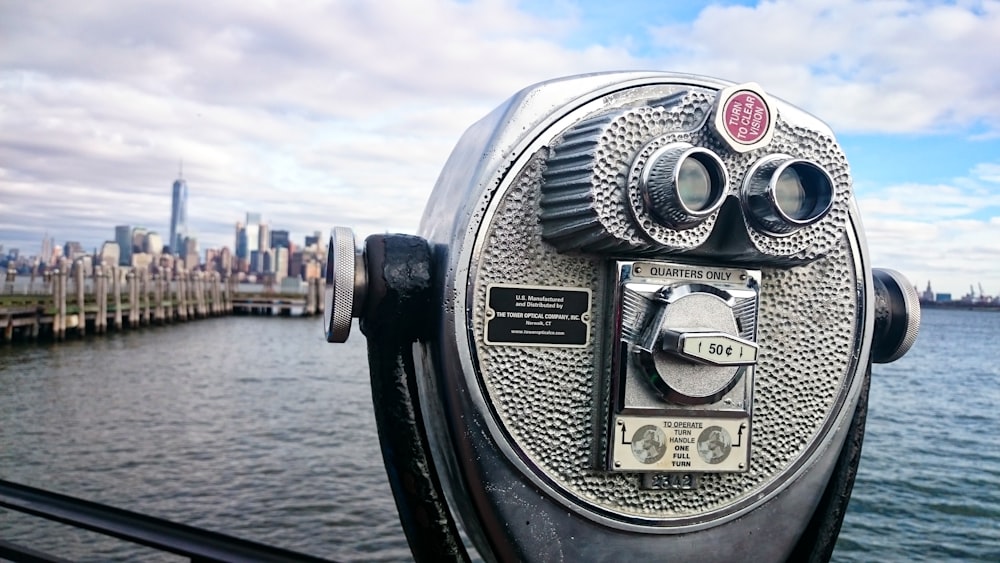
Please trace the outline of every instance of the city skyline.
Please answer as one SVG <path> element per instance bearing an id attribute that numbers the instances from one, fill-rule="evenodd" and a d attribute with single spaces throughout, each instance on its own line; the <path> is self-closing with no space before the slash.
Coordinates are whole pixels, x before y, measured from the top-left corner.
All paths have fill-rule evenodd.
<path id="1" fill-rule="evenodd" d="M 107 228 L 112 236 L 101 239 L 92 239 L 86 242 L 83 238 L 71 236 L 61 237 L 54 234 L 52 230 L 45 230 L 36 244 L 16 245 L 0 239 L 0 256 L 6 256 L 6 253 L 12 250 L 16 250 L 20 256 L 42 256 L 51 254 L 54 250 L 53 246 L 64 250 L 67 243 L 79 244 L 80 248 L 90 254 L 97 253 L 105 242 L 118 242 L 115 230 L 119 225 L 112 225 Z M 234 241 L 216 246 L 204 246 L 199 242 L 199 253 L 202 257 L 206 251 L 227 248 L 235 253 L 236 245 Z M 320 231 L 316 229 L 303 233 L 298 238 L 304 241 L 319 234 L 320 244 L 323 244 L 324 234 Z M 158 230 L 148 228 L 144 225 L 123 225 L 133 230 L 140 229 L 149 233 L 159 234 Z M 299 243 L 291 236 L 292 232 L 286 229 L 277 229 L 269 232 L 279 232 L 289 234 L 288 238 L 298 247 Z M 264 225 L 271 226 L 272 222 L 265 222 Z M 302 246 L 306 246 L 303 241 Z"/>
<path id="2" fill-rule="evenodd" d="M 949 290 L 939 290 L 932 279 L 922 280 L 909 280 L 922 301 L 952 301 L 985 299 L 991 301 L 1000 300 L 1000 291 L 988 291 L 981 283 L 976 282 L 968 284 L 966 292 L 956 292 Z M 240 233 L 238 231 L 232 247 L 225 245 L 218 247 L 208 247 L 200 249 L 199 256 L 203 258 L 212 253 L 224 250 L 228 250 L 238 257 L 239 241 Z M 51 253 L 53 244 L 57 247 L 64 247 L 46 233 L 42 241 L 39 257 Z M 324 243 L 324 234 L 320 231 L 315 231 L 302 236 L 303 247 L 308 247 L 310 238 L 318 238 L 317 243 L 321 248 Z M 288 242 L 295 244 L 289 231 L 282 229 L 270 231 L 271 236 L 278 232 Z M 262 214 L 253 212 L 245 212 L 248 220 L 252 218 L 261 221 Z M 7 247 L 0 240 L 0 258 L 6 256 Z M 33 256 L 31 252 L 18 249 L 21 256 Z M 241 221 L 236 221 L 239 227 L 245 224 Z M 79 243 L 79 241 L 67 240 L 67 242 Z M 46 242 L 50 245 L 46 253 Z M 84 250 L 87 246 L 80 243 Z M 96 253 L 99 246 L 93 248 Z M 109 239 L 105 242 L 113 241 L 116 239 Z"/>
<path id="3" fill-rule="evenodd" d="M 627 0 L 612 4 L 590 0 L 494 0 L 351 3 L 318 1 L 291 11 L 275 5 L 220 0 L 210 11 L 155 0 L 138 7 L 115 0 L 63 6 L 41 1 L 6 5 L 0 23 L 5 48 L 0 50 L 0 244 L 36 250 L 46 229 L 61 243 L 76 239 L 91 250 L 109 238 L 114 224 L 142 225 L 169 240 L 170 180 L 182 158 L 188 191 L 188 231 L 203 249 L 233 245 L 233 221 L 248 210 L 264 211 L 272 224 L 296 233 L 324 232 L 338 224 L 354 228 L 359 239 L 376 232 L 416 233 L 430 190 L 462 132 L 519 90 L 535 82 L 578 73 L 649 68 L 759 83 L 767 93 L 795 104 L 829 124 L 847 155 L 873 266 L 897 269 L 920 287 L 932 279 L 937 291 L 961 295 L 981 283 L 988 294 L 1000 293 L 1000 108 L 994 77 L 1000 73 L 1000 2 L 971 0 L 962 2 L 826 0 L 819 2 L 728 0 L 660 4 Z"/>

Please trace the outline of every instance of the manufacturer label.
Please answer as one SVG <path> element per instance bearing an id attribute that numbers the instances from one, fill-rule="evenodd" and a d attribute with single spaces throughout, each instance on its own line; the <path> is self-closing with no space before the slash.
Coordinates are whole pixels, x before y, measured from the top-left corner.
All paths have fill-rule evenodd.
<path id="1" fill-rule="evenodd" d="M 484 341 L 489 345 L 554 346 L 571 347 L 585 346 L 589 343 L 591 290 L 586 288 L 573 288 L 494 284 L 487 288 L 487 306 Z"/>
<path id="2" fill-rule="evenodd" d="M 749 451 L 749 418 L 697 418 L 617 416 L 615 420 L 612 454 L 613 469 L 617 471 L 631 471 L 680 472 L 743 472 L 748 469 Z"/>

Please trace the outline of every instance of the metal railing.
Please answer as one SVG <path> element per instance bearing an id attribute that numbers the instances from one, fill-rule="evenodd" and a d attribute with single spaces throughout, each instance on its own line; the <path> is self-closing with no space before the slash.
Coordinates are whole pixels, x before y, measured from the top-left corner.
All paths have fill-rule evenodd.
<path id="1" fill-rule="evenodd" d="M 193 562 L 304 562 L 331 563 L 328 560 L 126 510 L 0 479 L 0 507 L 28 514 L 189 558 Z M 0 558 L 18 562 L 63 562 L 62 558 L 13 543 L 0 537 Z"/>

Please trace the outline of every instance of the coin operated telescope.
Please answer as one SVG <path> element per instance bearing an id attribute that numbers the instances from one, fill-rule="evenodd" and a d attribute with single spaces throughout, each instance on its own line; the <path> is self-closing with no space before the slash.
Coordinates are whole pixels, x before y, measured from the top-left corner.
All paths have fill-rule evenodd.
<path id="1" fill-rule="evenodd" d="M 872 269 L 844 153 L 826 124 L 758 87 L 691 75 L 630 72 L 575 76 L 525 88 L 467 131 L 450 157 L 429 200 L 417 235 L 372 235 L 360 250 L 350 229 L 337 227 L 331 237 L 326 290 L 326 339 L 342 343 L 357 316 L 368 343 L 374 403 L 385 465 L 410 547 L 418 560 L 467 560 L 467 542 L 487 561 L 665 560 L 734 561 L 826 560 L 830 557 L 849 500 L 862 444 L 871 362 L 890 362 L 905 354 L 916 338 L 920 314 L 914 287 L 895 271 Z"/>

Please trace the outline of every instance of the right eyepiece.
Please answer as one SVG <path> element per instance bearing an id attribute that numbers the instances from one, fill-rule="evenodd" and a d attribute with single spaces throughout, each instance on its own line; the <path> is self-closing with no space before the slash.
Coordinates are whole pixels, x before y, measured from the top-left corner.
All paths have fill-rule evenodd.
<path id="1" fill-rule="evenodd" d="M 834 183 L 828 172 L 813 162 L 784 155 L 771 155 L 759 161 L 749 171 L 743 186 L 744 203 L 752 220 L 763 230 L 774 235 L 786 235 L 804 226 L 817 222 L 825 216 L 832 206 L 834 195 Z"/>
<path id="2" fill-rule="evenodd" d="M 640 188 L 647 205 L 659 221 L 674 228 L 682 229 L 697 224 L 720 207 L 726 191 L 727 175 L 723 163 L 719 157 L 710 151 L 684 143 L 673 143 L 661 147 L 651 154 L 640 175 Z"/>

